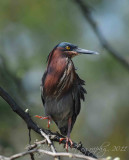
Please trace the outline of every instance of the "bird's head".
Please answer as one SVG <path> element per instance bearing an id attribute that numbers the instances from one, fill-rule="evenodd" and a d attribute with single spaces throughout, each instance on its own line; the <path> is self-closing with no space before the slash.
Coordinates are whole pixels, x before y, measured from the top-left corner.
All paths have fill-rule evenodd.
<path id="1" fill-rule="evenodd" d="M 84 49 L 80 48 L 77 46 L 73 44 L 66 42 L 62 42 L 58 44 L 55 49 L 59 50 L 64 56 L 71 58 L 77 55 L 82 54 L 99 54 L 97 52 Z"/>
<path id="2" fill-rule="evenodd" d="M 62 42 L 60 43 L 54 47 L 54 48 L 50 54 L 49 55 L 47 61 L 48 59 L 48 66 L 53 58 L 60 59 L 61 57 L 64 58 L 62 57 L 66 58 L 70 58 L 70 59 L 74 57 L 75 56 L 82 54 L 98 54 L 97 52 L 84 49 L 80 48 L 76 45 L 66 42 Z"/>

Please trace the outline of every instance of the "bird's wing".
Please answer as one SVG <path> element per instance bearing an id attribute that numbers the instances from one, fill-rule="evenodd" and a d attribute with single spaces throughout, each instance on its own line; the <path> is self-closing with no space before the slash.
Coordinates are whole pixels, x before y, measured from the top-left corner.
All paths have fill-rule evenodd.
<path id="1" fill-rule="evenodd" d="M 74 107 L 74 111 L 72 119 L 73 121 L 73 125 L 75 121 L 77 116 L 80 112 L 81 106 L 81 102 L 80 102 L 82 98 L 83 102 L 85 99 L 84 94 L 86 94 L 87 93 L 85 89 L 84 90 L 83 86 L 85 83 L 86 82 L 81 79 L 80 78 L 76 73 L 77 79 L 73 87 L 73 91 L 72 95 L 73 93 Z"/>
<path id="2" fill-rule="evenodd" d="M 44 83 L 47 73 L 47 72 L 46 70 L 44 74 L 43 74 L 41 87 L 41 98 L 44 106 L 45 102 L 44 89 Z"/>

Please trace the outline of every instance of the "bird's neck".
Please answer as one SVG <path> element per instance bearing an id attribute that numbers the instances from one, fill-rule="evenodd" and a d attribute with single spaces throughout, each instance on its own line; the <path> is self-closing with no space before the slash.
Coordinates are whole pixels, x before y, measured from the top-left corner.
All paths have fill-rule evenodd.
<path id="1" fill-rule="evenodd" d="M 74 79 L 74 66 L 72 60 L 66 57 L 59 57 L 61 56 L 57 54 L 56 56 L 54 55 L 53 54 L 52 60 L 49 64 L 47 68 L 47 75 L 45 81 L 44 87 L 47 94 L 50 95 L 55 95 L 55 96 L 60 94 L 65 91 L 69 89 Z"/>
<path id="2" fill-rule="evenodd" d="M 59 77 L 65 69 L 66 65 L 67 67 L 68 62 L 68 58 L 66 57 L 61 56 L 60 54 L 55 54 L 57 55 L 53 55 L 52 60 L 51 60 L 49 64 L 48 62 L 47 70 L 48 74 L 49 74 L 53 75 L 54 73 L 54 76 L 58 77 L 59 79 Z"/>

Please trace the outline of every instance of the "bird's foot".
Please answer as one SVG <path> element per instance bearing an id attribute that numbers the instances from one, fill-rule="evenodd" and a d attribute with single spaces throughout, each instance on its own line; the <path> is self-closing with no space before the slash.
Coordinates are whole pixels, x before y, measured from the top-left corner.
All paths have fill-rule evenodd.
<path id="1" fill-rule="evenodd" d="M 59 144 L 64 140 L 66 140 L 65 148 L 68 153 L 68 145 L 70 142 L 70 147 L 72 148 L 73 143 L 71 139 L 68 137 L 64 138 L 60 138 L 59 143 Z"/>
<path id="2" fill-rule="evenodd" d="M 50 116 L 44 117 L 36 115 L 35 117 L 37 118 L 44 119 L 42 120 L 47 119 L 48 120 L 48 124 L 47 127 L 50 128 L 50 125 L 52 120 Z"/>

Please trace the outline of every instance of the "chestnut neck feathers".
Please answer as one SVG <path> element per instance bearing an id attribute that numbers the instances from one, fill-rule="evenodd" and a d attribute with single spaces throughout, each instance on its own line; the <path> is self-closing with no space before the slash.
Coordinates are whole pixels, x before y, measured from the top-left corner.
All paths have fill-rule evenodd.
<path id="1" fill-rule="evenodd" d="M 74 65 L 71 59 L 66 56 L 64 56 L 66 55 L 59 50 L 57 49 L 51 52 L 48 58 L 48 64 L 46 73 L 46 77 L 44 82 L 44 86 L 45 92 L 47 96 L 56 96 L 56 97 L 60 96 L 64 93 L 69 90 L 73 83 L 75 75 L 74 66 Z"/>

